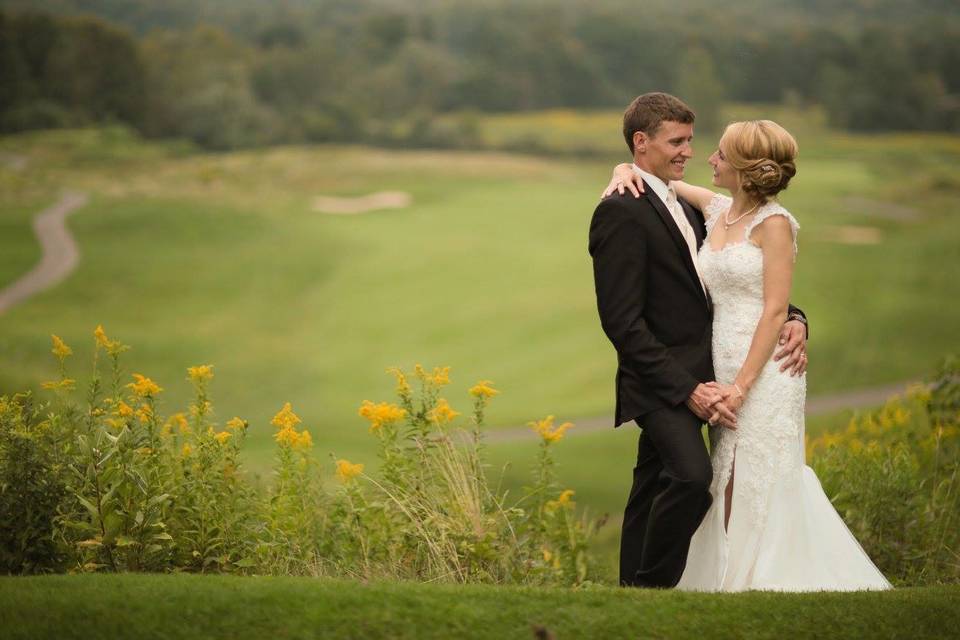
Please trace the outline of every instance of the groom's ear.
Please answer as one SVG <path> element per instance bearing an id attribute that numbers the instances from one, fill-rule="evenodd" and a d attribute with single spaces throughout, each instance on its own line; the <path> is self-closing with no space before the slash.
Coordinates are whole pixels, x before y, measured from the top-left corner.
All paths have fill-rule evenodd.
<path id="1" fill-rule="evenodd" d="M 633 135 L 633 141 L 634 149 L 644 154 L 646 150 L 646 144 L 649 139 L 646 134 L 642 131 L 635 131 Z"/>

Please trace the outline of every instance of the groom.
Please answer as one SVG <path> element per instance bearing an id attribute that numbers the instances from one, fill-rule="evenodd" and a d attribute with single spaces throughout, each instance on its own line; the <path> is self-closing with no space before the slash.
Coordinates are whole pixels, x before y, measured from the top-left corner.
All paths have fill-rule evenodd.
<path id="1" fill-rule="evenodd" d="M 636 98 L 624 113 L 623 132 L 645 187 L 639 198 L 615 194 L 601 201 L 594 212 L 589 233 L 589 249 L 593 262 L 597 303 L 602 328 L 617 351 L 615 427 L 632 419 L 641 427 L 637 462 L 623 520 L 620 559 L 620 584 L 625 586 L 672 587 L 678 583 L 685 566 L 690 540 L 710 506 L 711 462 L 700 430 L 705 421 L 735 429 L 736 417 L 715 388 L 711 351 L 712 304 L 699 273 L 696 254 L 706 235 L 703 214 L 677 197 L 668 184 L 683 177 L 686 163 L 692 156 L 694 112 L 678 98 L 664 93 L 649 93 Z M 796 366 L 805 345 L 805 316 L 793 307 L 783 329 L 779 357 L 788 356 L 786 367 Z"/>

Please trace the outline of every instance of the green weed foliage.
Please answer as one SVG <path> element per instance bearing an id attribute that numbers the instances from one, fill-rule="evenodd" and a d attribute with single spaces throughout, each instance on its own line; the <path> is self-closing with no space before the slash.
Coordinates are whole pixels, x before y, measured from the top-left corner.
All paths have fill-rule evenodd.
<path id="1" fill-rule="evenodd" d="M 929 385 L 919 385 L 909 390 L 904 398 L 894 397 L 879 409 L 851 419 L 845 430 L 826 433 L 808 443 L 808 455 L 813 454 L 813 465 L 829 496 L 858 540 L 885 575 L 903 584 L 925 585 L 960 581 L 960 438 L 960 360 L 953 355 L 942 364 Z"/>
<path id="2" fill-rule="evenodd" d="M 449 380 L 449 368 L 390 370 L 397 378 L 398 403 L 364 401 L 359 410 L 378 442 L 381 465 L 377 475 L 365 474 L 363 465 L 339 458 L 332 473 L 313 456 L 313 438 L 288 402 L 272 419 L 276 447 L 271 482 L 264 483 L 244 472 L 239 454 L 250 424 L 236 417 L 218 425 L 206 387 L 214 375 L 212 365 L 191 366 L 186 372 L 195 394 L 185 411 L 161 416 L 158 400 L 164 389 L 143 374 L 124 375 L 121 359 L 128 347 L 96 328 L 92 378 L 82 402 L 65 366 L 73 350 L 55 335 L 52 349 L 60 364 L 58 379 L 42 384 L 54 397 L 42 402 L 29 392 L 0 398 L 0 570 L 11 573 L 151 571 L 325 576 L 469 583 L 582 585 L 593 577 L 588 543 L 601 523 L 576 511 L 572 490 L 558 486 L 551 450 L 571 424 L 554 425 L 553 416 L 529 424 L 541 438 L 540 455 L 529 485 L 515 501 L 491 483 L 483 454 L 484 412 L 497 391 L 488 380 L 471 387 L 472 413 L 464 418 L 441 395 Z"/>

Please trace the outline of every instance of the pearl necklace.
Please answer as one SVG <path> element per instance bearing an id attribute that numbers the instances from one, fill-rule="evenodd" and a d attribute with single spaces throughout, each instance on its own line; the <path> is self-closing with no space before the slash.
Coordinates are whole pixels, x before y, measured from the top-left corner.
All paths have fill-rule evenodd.
<path id="1" fill-rule="evenodd" d="M 742 214 L 738 216 L 738 217 L 731 221 L 729 217 L 730 210 L 729 209 L 725 212 L 724 217 L 724 227 L 726 231 L 733 225 L 746 216 L 753 212 L 758 208 L 760 203 L 759 202 Z"/>

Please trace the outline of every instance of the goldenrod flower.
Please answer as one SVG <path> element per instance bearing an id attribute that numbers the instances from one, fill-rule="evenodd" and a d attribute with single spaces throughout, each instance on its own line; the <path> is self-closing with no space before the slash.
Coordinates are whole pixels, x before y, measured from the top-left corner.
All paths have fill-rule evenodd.
<path id="1" fill-rule="evenodd" d="M 446 424 L 453 420 L 454 416 L 455 417 L 461 414 L 453 410 L 446 399 L 440 398 L 434 408 L 428 412 L 428 418 L 433 422 L 438 425 Z"/>
<path id="2" fill-rule="evenodd" d="M 51 334 L 51 337 L 53 345 L 52 353 L 62 361 L 65 358 L 73 353 L 71 348 L 63 342 L 63 340 L 56 335 Z"/>
<path id="3" fill-rule="evenodd" d="M 182 457 L 189 457 L 193 452 L 193 447 L 188 443 L 183 445 L 181 452 Z"/>
<path id="4" fill-rule="evenodd" d="M 70 378 L 64 378 L 58 381 L 47 381 L 41 383 L 42 388 L 50 390 L 56 390 L 60 389 L 68 391 L 74 390 L 76 381 Z"/>
<path id="5" fill-rule="evenodd" d="M 191 417 L 196 418 L 202 413 L 204 415 L 211 411 L 212 403 L 209 401 L 204 401 L 202 405 L 196 404 L 191 404 L 189 410 Z"/>
<path id="6" fill-rule="evenodd" d="M 182 413 L 177 413 L 170 416 L 167 420 L 164 426 L 165 431 L 172 432 L 173 427 L 177 427 L 180 433 L 187 433 L 189 430 L 189 424 L 184 414 Z"/>
<path id="7" fill-rule="evenodd" d="M 392 374 L 396 377 L 397 383 L 396 392 L 402 397 L 409 396 L 412 392 L 412 390 L 403 371 L 397 367 L 392 367 L 387 369 L 387 372 Z"/>
<path id="8" fill-rule="evenodd" d="M 287 426 L 281 428 L 274 436 L 276 442 L 282 446 L 294 447 L 299 441 L 299 435 L 295 429 L 291 426 Z"/>
<path id="9" fill-rule="evenodd" d="M 488 380 L 479 381 L 479 382 L 468 390 L 468 392 L 472 397 L 488 399 L 498 394 L 500 392 L 492 387 L 493 382 Z"/>
<path id="10" fill-rule="evenodd" d="M 148 404 L 142 404 L 137 411 L 137 418 L 141 423 L 145 423 L 149 422 L 152 417 L 152 411 Z"/>
<path id="11" fill-rule="evenodd" d="M 546 510 L 552 512 L 559 508 L 573 505 L 572 497 L 575 493 L 572 489 L 567 489 L 562 492 L 556 500 L 548 501 L 545 506 Z"/>
<path id="12" fill-rule="evenodd" d="M 302 421 L 292 410 L 291 404 L 287 402 L 280 411 L 275 415 L 271 421 L 271 424 L 280 429 L 284 429 L 288 428 L 292 429 Z"/>
<path id="13" fill-rule="evenodd" d="M 213 378 L 214 376 L 212 371 L 213 365 L 201 365 L 197 366 L 194 366 L 187 369 L 189 379 L 196 384 L 200 384 Z"/>
<path id="14" fill-rule="evenodd" d="M 542 548 L 542 552 L 543 558 L 545 562 L 549 563 L 553 557 L 553 556 L 552 552 L 545 548 Z"/>
<path id="15" fill-rule="evenodd" d="M 313 444 L 311 435 L 308 430 L 303 430 L 305 431 L 300 432 L 297 441 L 293 444 L 293 448 L 297 449 L 304 450 L 311 448 Z"/>
<path id="16" fill-rule="evenodd" d="M 125 403 L 124 401 L 120 400 L 117 405 L 116 409 L 117 415 L 118 415 L 124 418 L 131 418 L 134 414 L 134 409 Z"/>
<path id="17" fill-rule="evenodd" d="M 572 423 L 564 423 L 556 427 L 553 426 L 555 416 L 551 415 L 542 420 L 528 423 L 528 426 L 540 435 L 544 442 L 551 443 L 559 441 L 563 436 L 566 431 L 574 426 Z"/>
<path id="18" fill-rule="evenodd" d="M 355 464 L 351 463 L 347 460 L 341 459 L 336 462 L 336 474 L 339 480 L 345 483 L 360 475 L 364 469 L 364 465 L 359 463 Z"/>
<path id="19" fill-rule="evenodd" d="M 232 433 L 228 431 L 222 431 L 215 434 L 214 437 L 221 445 L 226 443 L 232 435 Z"/>
<path id="20" fill-rule="evenodd" d="M 370 421 L 370 431 L 374 431 L 379 429 L 385 425 L 391 424 L 405 417 L 407 411 L 395 405 L 383 402 L 375 404 L 368 400 L 365 400 L 359 409 L 358 414 Z"/>
<path id="21" fill-rule="evenodd" d="M 450 383 L 449 376 L 450 366 L 445 367 L 435 367 L 431 376 L 428 376 L 428 380 L 437 386 L 444 386 Z"/>
<path id="22" fill-rule="evenodd" d="M 106 349 L 109 349 L 114 344 L 106 335 L 102 325 L 98 325 L 94 331 L 94 335 L 97 345 Z"/>
<path id="23" fill-rule="evenodd" d="M 237 431 L 245 429 L 247 425 L 246 421 L 245 421 L 238 417 L 234 417 L 228 421 L 225 426 L 232 431 Z"/>
<path id="24" fill-rule="evenodd" d="M 157 395 L 163 390 L 159 386 L 150 379 L 138 373 L 132 373 L 133 377 L 135 378 L 135 382 L 126 384 L 126 386 L 132 389 L 138 396 L 145 397 L 152 397 Z"/>

